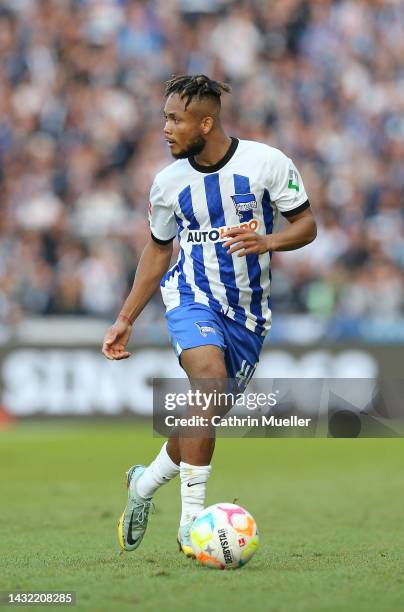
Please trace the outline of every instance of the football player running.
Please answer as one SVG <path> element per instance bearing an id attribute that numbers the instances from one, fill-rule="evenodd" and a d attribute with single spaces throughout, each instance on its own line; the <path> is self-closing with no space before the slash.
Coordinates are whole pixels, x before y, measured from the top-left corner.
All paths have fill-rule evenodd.
<path id="1" fill-rule="evenodd" d="M 105 335 L 103 353 L 108 359 L 119 360 L 130 357 L 127 347 L 134 323 L 159 286 L 165 303 L 169 336 L 180 363 L 191 382 L 206 380 L 205 389 L 225 390 L 228 378 L 238 381 L 238 389 L 243 390 L 256 369 L 264 339 L 271 325 L 271 252 L 299 249 L 316 238 L 316 225 L 301 177 L 293 163 L 284 153 L 266 144 L 227 136 L 222 125 L 220 115 L 222 93 L 231 91 L 229 86 L 202 75 L 172 77 L 166 84 L 164 114 L 165 120 L 164 135 L 175 161 L 155 176 L 150 195 L 150 237 L 139 261 L 132 289 L 115 322 Z M 146 530 L 151 500 L 158 488 L 180 474 L 182 507 L 178 536 L 179 549 L 188 556 L 193 556 L 189 533 L 193 520 L 204 507 L 207 480 L 210 474 L 215 441 L 214 433 L 192 435 L 185 429 L 175 429 L 150 466 L 135 465 L 127 471 L 128 502 L 117 527 L 121 549 L 131 551 L 139 547 Z M 177 235 L 181 247 L 177 261 L 169 270 L 174 240 Z M 273 227 L 279 212 L 289 221 L 285 228 L 273 234 Z"/>

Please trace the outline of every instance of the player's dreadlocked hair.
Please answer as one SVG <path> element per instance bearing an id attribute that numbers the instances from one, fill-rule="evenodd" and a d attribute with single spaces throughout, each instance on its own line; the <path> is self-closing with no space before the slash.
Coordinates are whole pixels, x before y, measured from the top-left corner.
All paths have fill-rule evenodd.
<path id="1" fill-rule="evenodd" d="M 182 98 L 187 98 L 185 109 L 186 109 L 194 97 L 202 98 L 203 97 L 211 97 L 215 99 L 220 106 L 222 92 L 231 93 L 231 87 L 225 83 L 211 79 L 205 75 L 200 74 L 191 76 L 187 75 L 174 76 L 166 82 L 165 93 L 166 98 L 172 94 L 178 94 L 182 100 Z"/>

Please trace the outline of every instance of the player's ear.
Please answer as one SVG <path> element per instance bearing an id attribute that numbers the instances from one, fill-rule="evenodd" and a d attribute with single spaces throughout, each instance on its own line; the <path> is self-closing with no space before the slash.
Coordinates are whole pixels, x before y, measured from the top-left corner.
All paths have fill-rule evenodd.
<path id="1" fill-rule="evenodd" d="M 202 119 L 201 124 L 201 130 L 202 134 L 207 135 L 212 129 L 214 124 L 214 120 L 211 116 L 207 116 Z"/>

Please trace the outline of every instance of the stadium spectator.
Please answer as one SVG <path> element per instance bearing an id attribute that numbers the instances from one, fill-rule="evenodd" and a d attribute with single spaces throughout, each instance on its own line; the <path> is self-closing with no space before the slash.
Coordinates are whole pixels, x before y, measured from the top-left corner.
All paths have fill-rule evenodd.
<path id="1" fill-rule="evenodd" d="M 131 278 L 148 232 L 146 217 L 151 177 L 172 159 L 163 141 L 161 105 L 164 80 L 178 72 L 207 72 L 214 78 L 229 80 L 237 94 L 225 101 L 230 132 L 240 137 L 257 139 L 287 151 L 302 172 L 320 227 L 318 239 L 309 249 L 276 257 L 273 292 L 277 307 L 285 313 L 308 312 L 318 315 L 399 317 L 404 314 L 404 214 L 404 4 L 396 0 L 286 0 L 250 1 L 132 0 L 3 0 L 0 4 L 0 256 L 0 318 L 10 324 L 25 316 L 54 313 L 112 317 L 129 287 L 115 279 Z"/>

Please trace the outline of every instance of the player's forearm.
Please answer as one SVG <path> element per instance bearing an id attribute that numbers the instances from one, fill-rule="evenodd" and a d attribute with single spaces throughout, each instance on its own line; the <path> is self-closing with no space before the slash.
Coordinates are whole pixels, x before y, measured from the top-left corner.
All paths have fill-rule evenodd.
<path id="1" fill-rule="evenodd" d="M 161 279 L 168 269 L 171 260 L 172 250 L 172 244 L 161 246 L 150 239 L 143 252 L 139 261 L 132 289 L 121 310 L 120 315 L 132 322 L 137 318 L 158 288 Z"/>
<path id="2" fill-rule="evenodd" d="M 317 227 L 315 221 L 311 218 L 302 218 L 297 221 L 289 225 L 284 229 L 271 235 L 267 236 L 269 251 L 288 251 L 298 249 L 312 242 L 317 237 Z"/>

